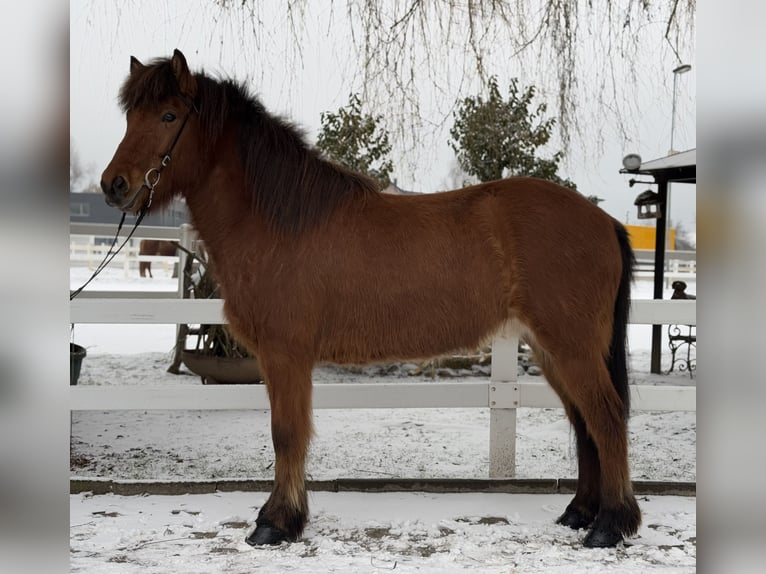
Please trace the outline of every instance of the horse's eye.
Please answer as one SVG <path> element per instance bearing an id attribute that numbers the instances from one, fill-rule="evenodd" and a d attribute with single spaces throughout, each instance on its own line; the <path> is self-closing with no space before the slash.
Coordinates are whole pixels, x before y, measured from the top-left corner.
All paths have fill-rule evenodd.
<path id="1" fill-rule="evenodd" d="M 171 112 L 168 112 L 163 115 L 162 120 L 164 122 L 168 122 L 168 123 L 172 122 L 176 119 L 176 115 Z"/>

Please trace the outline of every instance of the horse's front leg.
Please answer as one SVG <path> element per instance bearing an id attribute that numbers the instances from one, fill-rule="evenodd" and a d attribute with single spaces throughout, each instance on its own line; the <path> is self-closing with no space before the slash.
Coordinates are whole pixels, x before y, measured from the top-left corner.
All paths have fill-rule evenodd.
<path id="1" fill-rule="evenodd" d="M 275 480 L 270 497 L 260 510 L 255 529 L 245 540 L 251 545 L 278 544 L 284 540 L 294 541 L 302 534 L 308 517 L 308 506 L 304 479 L 306 458 L 312 433 L 311 374 L 312 366 L 310 361 L 300 361 L 293 357 L 282 357 L 278 359 L 262 352 L 258 358 L 267 385 L 271 408 L 271 422 L 272 438 L 275 454 Z"/>

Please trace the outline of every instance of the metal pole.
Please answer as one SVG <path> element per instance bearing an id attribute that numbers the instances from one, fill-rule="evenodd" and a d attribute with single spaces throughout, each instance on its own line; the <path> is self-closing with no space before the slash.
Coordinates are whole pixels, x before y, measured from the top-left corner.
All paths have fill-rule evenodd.
<path id="1" fill-rule="evenodd" d="M 674 78 L 671 125 L 671 142 L 669 155 L 676 153 L 674 149 L 674 140 L 675 120 L 676 112 L 677 90 L 678 75 L 689 72 L 691 70 L 691 66 L 687 64 L 682 64 L 673 69 Z"/>
<path id="2" fill-rule="evenodd" d="M 672 110 L 671 124 L 670 145 L 669 155 L 675 154 L 676 152 L 674 148 L 674 135 L 676 119 L 677 86 L 678 76 L 679 74 L 674 71 L 673 75 L 674 79 L 673 87 Z M 670 216 L 670 200 L 669 187 L 665 202 L 663 206 L 663 217 L 667 223 L 665 227 L 666 227 L 672 224 Z M 664 246 L 665 250 L 670 249 L 671 234 L 667 232 Z"/>
<path id="3" fill-rule="evenodd" d="M 674 133 L 675 127 L 676 109 L 677 89 L 678 73 L 674 73 L 674 84 L 673 89 L 672 110 L 671 127 L 670 148 L 670 154 L 675 153 L 674 146 Z"/>
<path id="4" fill-rule="evenodd" d="M 668 183 L 666 179 L 657 180 L 659 199 L 660 197 L 661 217 L 657 219 L 656 230 L 654 276 L 654 292 L 653 299 L 658 300 L 663 299 L 665 251 L 665 243 L 667 214 L 666 210 L 668 194 Z M 662 325 L 652 325 L 651 365 L 650 369 L 652 373 L 658 374 L 662 373 L 661 364 L 662 334 Z"/>
<path id="5" fill-rule="evenodd" d="M 678 66 L 673 72 L 674 81 L 673 86 L 672 111 L 671 122 L 670 147 L 669 155 L 677 153 L 674 147 L 674 134 L 676 122 L 677 96 L 677 90 L 678 76 L 687 71 L 689 71 L 682 66 Z M 666 213 L 664 214 L 668 226 L 672 224 L 670 209 L 670 203 L 671 199 L 670 194 L 670 187 L 669 185 L 665 209 Z M 671 234 L 668 231 L 665 247 L 667 251 L 671 248 Z"/>

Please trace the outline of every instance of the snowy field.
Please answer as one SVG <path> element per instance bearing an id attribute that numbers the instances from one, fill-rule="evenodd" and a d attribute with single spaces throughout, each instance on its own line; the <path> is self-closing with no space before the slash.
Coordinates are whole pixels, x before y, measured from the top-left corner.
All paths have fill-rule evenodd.
<path id="1" fill-rule="evenodd" d="M 252 550 L 243 540 L 266 493 L 134 497 L 71 495 L 71 555 L 73 572 L 240 572 L 244 571 L 353 572 L 413 571 L 424 572 L 474 571 L 478 572 L 695 571 L 696 515 L 694 498 L 643 496 L 644 525 L 638 536 L 616 551 L 582 550 L 581 535 L 552 524 L 570 497 L 562 495 L 461 494 L 449 495 L 325 493 L 311 493 L 312 519 L 303 541 L 280 549 Z M 155 480 L 272 479 L 273 459 L 267 411 L 116 411 L 72 413 L 71 473 L 73 477 L 151 481 Z M 358 478 L 487 478 L 489 409 L 353 409 L 315 412 L 316 434 L 307 468 L 309 479 Z M 175 333 L 173 325 L 75 325 L 72 340 L 87 348 L 80 385 L 186 384 L 198 380 L 193 374 L 168 375 Z M 635 480 L 696 481 L 696 413 L 635 411 L 629 424 L 632 475 Z M 573 435 L 560 409 L 519 409 L 517 430 L 517 476 L 524 478 L 564 478 L 576 476 Z M 687 374 L 653 375 L 649 373 L 650 326 L 630 326 L 631 382 L 639 384 L 694 384 Z M 325 366 L 314 371 L 315 384 L 432 380 L 374 368 L 352 371 Z M 96 289 L 174 290 L 177 283 L 159 265 L 152 280 L 110 269 L 90 286 Z M 72 268 L 71 287 L 77 287 L 90 275 L 86 268 Z M 651 284 L 642 281 L 634 286 L 634 298 L 651 298 Z M 455 372 L 451 381 L 473 380 L 486 374 Z"/>

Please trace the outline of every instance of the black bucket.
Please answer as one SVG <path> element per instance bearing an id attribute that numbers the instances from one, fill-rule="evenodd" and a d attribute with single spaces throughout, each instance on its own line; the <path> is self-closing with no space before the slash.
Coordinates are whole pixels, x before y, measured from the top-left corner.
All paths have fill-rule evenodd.
<path id="1" fill-rule="evenodd" d="M 70 386 L 77 384 L 81 369 L 82 362 L 86 355 L 86 349 L 83 347 L 73 343 L 70 343 Z"/>

